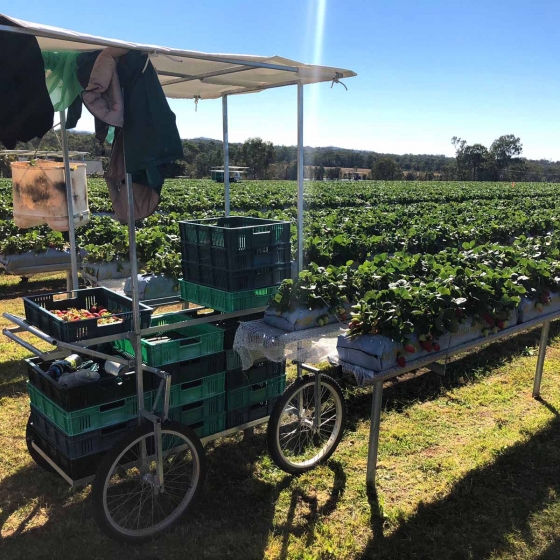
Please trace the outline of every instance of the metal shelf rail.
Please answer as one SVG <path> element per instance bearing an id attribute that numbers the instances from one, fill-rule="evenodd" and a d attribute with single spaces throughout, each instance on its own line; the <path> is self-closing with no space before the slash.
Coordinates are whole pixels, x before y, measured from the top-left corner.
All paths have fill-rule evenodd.
<path id="1" fill-rule="evenodd" d="M 445 370 L 445 364 L 438 363 L 441 359 L 445 361 L 452 356 L 469 351 L 500 340 L 523 331 L 530 329 L 542 324 L 538 357 L 534 379 L 532 395 L 535 399 L 539 398 L 551 320 L 560 319 L 560 310 L 556 310 L 497 333 L 465 343 L 459 346 L 408 362 L 404 367 L 395 367 L 379 372 L 372 372 L 372 379 L 366 385 L 373 385 L 370 434 L 369 439 L 366 481 L 368 489 L 375 492 L 375 487 L 378 453 L 383 386 L 384 382 L 411 371 L 425 367 L 439 374 L 443 374 Z M 345 363 L 332 356 L 331 362 L 340 365 L 345 371 Z"/>

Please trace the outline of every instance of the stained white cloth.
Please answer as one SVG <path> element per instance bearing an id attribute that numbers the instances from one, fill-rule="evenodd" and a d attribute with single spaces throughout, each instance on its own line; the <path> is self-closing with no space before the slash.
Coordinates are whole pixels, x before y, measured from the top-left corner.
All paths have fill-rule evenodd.
<path id="1" fill-rule="evenodd" d="M 320 327 L 293 332 L 287 332 L 267 324 L 262 320 L 256 321 L 242 322 L 236 332 L 233 349 L 240 354 L 243 370 L 248 369 L 257 361 L 264 358 L 276 362 L 280 362 L 284 360 L 295 360 L 299 362 L 316 363 L 323 361 L 331 354 L 336 351 L 337 337 L 345 331 L 339 323 L 335 323 Z"/>

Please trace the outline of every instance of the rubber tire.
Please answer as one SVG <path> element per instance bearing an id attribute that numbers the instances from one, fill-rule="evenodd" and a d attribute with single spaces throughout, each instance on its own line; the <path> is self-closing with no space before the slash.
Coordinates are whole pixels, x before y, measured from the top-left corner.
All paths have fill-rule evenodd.
<path id="1" fill-rule="evenodd" d="M 35 429 L 31 420 L 31 417 L 29 417 L 26 428 L 25 438 L 27 447 L 29 454 L 35 463 L 45 471 L 50 473 L 54 473 L 55 471 L 49 463 L 32 447 L 31 443 L 33 440 Z"/>
<path id="2" fill-rule="evenodd" d="M 314 375 L 305 375 L 298 379 L 288 387 L 276 403 L 269 419 L 267 430 L 267 442 L 269 453 L 274 463 L 281 469 L 290 474 L 300 474 L 309 471 L 330 458 L 336 449 L 342 438 L 346 421 L 346 409 L 344 397 L 339 384 L 331 377 L 321 373 L 321 383 L 329 385 L 332 390 L 337 394 L 340 399 L 341 405 L 341 426 L 338 434 L 331 448 L 327 453 L 314 463 L 310 465 L 299 467 L 287 462 L 278 448 L 276 435 L 281 417 L 284 408 L 294 395 L 300 390 L 302 386 L 306 385 L 310 382 L 315 383 Z"/>
<path id="3" fill-rule="evenodd" d="M 172 529 L 186 514 L 196 501 L 206 475 L 206 466 L 204 450 L 199 438 L 191 428 L 174 421 L 167 421 L 162 426 L 162 430 L 171 429 L 183 433 L 191 442 L 198 455 L 200 468 L 198 484 L 191 500 L 183 512 L 170 524 L 155 534 L 139 537 L 134 537 L 120 533 L 110 524 L 105 515 L 103 504 L 103 496 L 105 481 L 114 462 L 124 449 L 138 438 L 148 433 L 153 433 L 153 424 L 147 422 L 130 431 L 113 446 L 103 458 L 97 469 L 91 492 L 93 515 L 101 531 L 106 535 L 116 541 L 127 544 L 136 544 L 146 542 L 158 538 L 166 532 Z"/>

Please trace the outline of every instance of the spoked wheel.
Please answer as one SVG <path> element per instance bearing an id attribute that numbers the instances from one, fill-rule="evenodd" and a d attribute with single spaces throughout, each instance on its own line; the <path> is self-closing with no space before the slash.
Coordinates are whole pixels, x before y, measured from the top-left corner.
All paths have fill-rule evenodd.
<path id="1" fill-rule="evenodd" d="M 325 461 L 332 455 L 342 438 L 346 413 L 342 392 L 336 381 L 331 377 L 321 374 L 319 407 L 315 401 L 315 377 L 310 375 L 303 376 L 288 387 L 276 404 L 269 420 L 267 435 L 269 454 L 280 469 L 292 474 L 302 473 Z M 315 428 L 316 410 L 320 410 L 320 420 Z"/>
<path id="2" fill-rule="evenodd" d="M 43 469 L 48 472 L 55 472 L 51 465 L 33 448 L 32 443 L 34 441 L 35 429 L 32 422 L 31 417 L 28 420 L 26 428 L 26 443 L 29 454 L 36 464 Z"/>
<path id="3" fill-rule="evenodd" d="M 158 536 L 178 522 L 193 502 L 201 486 L 205 471 L 204 452 L 199 439 L 191 429 L 176 422 L 166 422 L 162 428 L 163 487 L 159 487 L 155 451 L 154 424 L 148 423 L 133 430 L 111 449 L 99 465 L 92 489 L 93 510 L 95 518 L 101 530 L 114 539 L 124 542 L 140 542 Z"/>

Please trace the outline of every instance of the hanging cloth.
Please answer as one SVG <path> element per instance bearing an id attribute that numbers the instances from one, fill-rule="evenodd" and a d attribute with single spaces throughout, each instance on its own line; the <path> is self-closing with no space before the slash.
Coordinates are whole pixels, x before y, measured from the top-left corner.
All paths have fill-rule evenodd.
<path id="1" fill-rule="evenodd" d="M 76 52 L 59 52 L 43 51 L 42 53 L 45 69 L 47 70 L 46 81 L 47 87 L 55 112 L 66 110 L 80 94 L 83 88 L 77 77 L 77 57 L 82 53 Z"/>
<path id="2" fill-rule="evenodd" d="M 8 149 L 14 149 L 17 141 L 26 142 L 36 137 L 40 138 L 53 127 L 54 111 L 45 82 L 45 69 L 39 45 L 35 37 L 8 32 L 0 31 L 0 141 Z M 0 16 L 0 25 L 13 25 L 12 22 Z"/>

